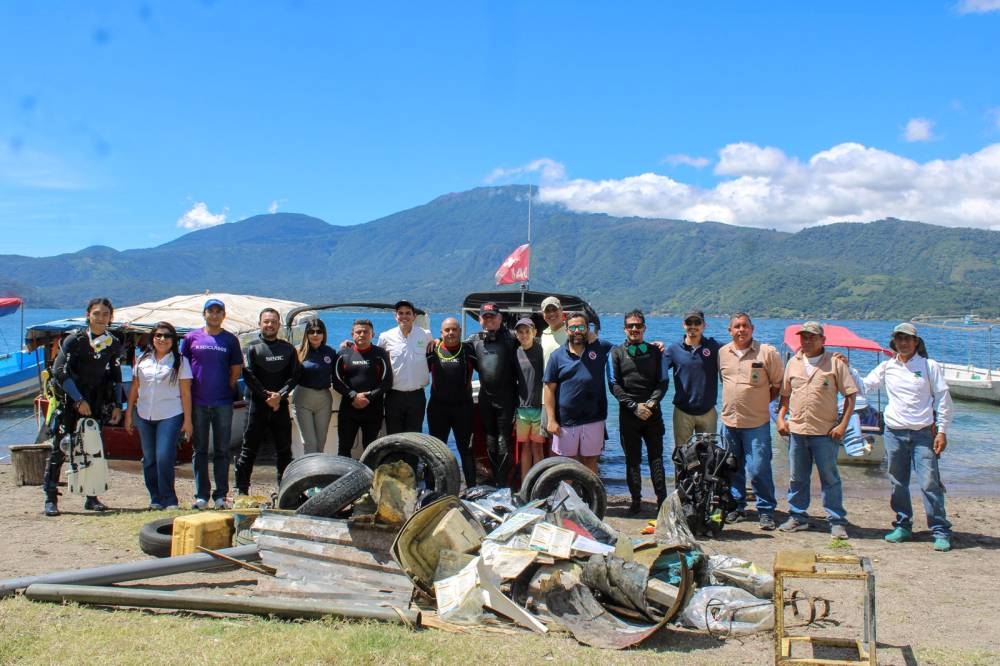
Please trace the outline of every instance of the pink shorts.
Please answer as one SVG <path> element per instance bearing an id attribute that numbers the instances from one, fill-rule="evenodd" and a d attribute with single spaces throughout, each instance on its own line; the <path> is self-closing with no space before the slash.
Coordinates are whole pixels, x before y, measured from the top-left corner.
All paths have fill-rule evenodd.
<path id="1" fill-rule="evenodd" d="M 561 426 L 559 435 L 553 435 L 552 446 L 552 451 L 559 455 L 570 457 L 580 456 L 585 457 L 592 457 L 599 456 L 603 450 L 605 426 L 604 420 L 577 426 Z"/>

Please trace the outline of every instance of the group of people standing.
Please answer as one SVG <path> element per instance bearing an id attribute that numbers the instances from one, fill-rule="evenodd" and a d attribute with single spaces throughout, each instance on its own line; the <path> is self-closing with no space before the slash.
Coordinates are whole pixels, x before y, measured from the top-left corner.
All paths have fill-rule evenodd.
<path id="1" fill-rule="evenodd" d="M 730 480 L 737 508 L 727 516 L 727 523 L 746 519 L 748 477 L 756 499 L 757 519 L 762 530 L 808 530 L 809 482 L 814 464 L 821 480 L 822 501 L 831 535 L 847 539 L 847 518 L 836 459 L 859 393 L 881 387 L 887 394 L 885 439 L 895 521 L 886 541 L 899 542 L 912 538 L 911 469 L 916 469 L 936 550 L 950 550 L 950 531 L 937 461 L 946 446 L 953 406 L 939 365 L 930 359 L 912 323 L 895 327 L 890 344 L 896 354 L 861 379 L 842 355 L 827 352 L 822 324 L 807 321 L 798 332 L 802 348 L 783 365 L 776 349 L 753 338 L 753 321 L 745 312 L 732 315 L 728 328 L 732 341 L 724 345 L 705 335 L 705 315 L 696 309 L 684 314 L 684 338 L 669 344 L 647 341 L 645 315 L 637 309 L 624 315 L 625 341 L 617 346 L 599 338 L 585 312 L 564 313 L 558 297 L 548 297 L 540 304 L 547 327 L 538 334 L 531 316 L 516 321 L 512 336 L 496 303 L 483 303 L 478 316 L 482 330 L 461 341 L 458 319 L 443 319 L 439 338 L 415 324 L 417 309 L 406 299 L 394 304 L 396 326 L 375 337 L 370 319 L 355 319 L 350 340 L 332 349 L 323 320 L 309 319 L 299 348 L 278 337 L 281 321 L 278 311 L 266 307 L 259 315 L 260 335 L 244 349 L 224 327 L 225 303 L 213 297 L 203 305 L 204 326 L 180 338 L 170 322 L 157 322 L 136 359 L 124 427 L 139 430 L 143 453 L 143 471 L 152 509 L 178 508 L 174 479 L 177 435 L 193 439 L 194 508 L 228 508 L 231 423 L 238 379 L 244 378 L 249 398 L 248 421 L 234 472 L 237 493 L 248 494 L 254 462 L 265 437 L 274 442 L 278 480 L 291 459 L 292 411 L 305 454 L 323 450 L 332 414 L 332 389 L 339 393 L 338 454 L 350 455 L 360 432 L 362 447 L 376 439 L 384 422 L 388 434 L 421 431 L 425 414 L 430 434 L 444 441 L 454 433 L 466 485 L 476 485 L 479 476 L 472 450 L 474 372 L 479 378 L 478 402 L 493 484 L 508 485 L 516 465 L 522 475 L 547 453 L 575 458 L 595 472 L 606 439 L 607 387 L 619 404 L 619 428 L 633 515 L 641 510 L 641 458 L 644 445 L 658 505 L 668 494 L 663 459 L 665 423 L 660 404 L 674 378 L 673 440 L 675 450 L 695 432 L 716 432 L 720 415 L 716 407 L 721 379 L 721 434 L 737 457 L 737 469 Z M 64 455 L 59 443 L 75 432 L 78 419 L 91 416 L 116 424 L 122 416 L 121 342 L 107 330 L 114 312 L 110 300 L 99 298 L 87 304 L 87 326 L 64 339 L 51 373 L 58 405 L 49 423 L 54 445 L 44 479 L 45 515 L 58 515 L 58 478 Z M 789 438 L 788 518 L 777 525 L 769 403 L 780 396 L 776 430 Z M 86 498 L 85 509 L 103 511 L 106 507 L 96 496 Z M 208 470 L 209 444 L 214 451 L 212 478 Z"/>

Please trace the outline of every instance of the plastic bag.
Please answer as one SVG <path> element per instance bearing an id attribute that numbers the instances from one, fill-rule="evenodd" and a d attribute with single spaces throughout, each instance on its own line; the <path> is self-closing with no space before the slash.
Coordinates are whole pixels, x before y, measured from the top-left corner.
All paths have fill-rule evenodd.
<path id="1" fill-rule="evenodd" d="M 772 630 L 774 625 L 774 608 L 770 601 L 761 599 L 740 588 L 727 586 L 706 586 L 698 589 L 683 610 L 679 618 L 680 623 L 686 626 L 707 631 L 713 635 L 722 635 L 747 634 Z"/>
<path id="2" fill-rule="evenodd" d="M 698 543 L 688 525 L 678 491 L 674 490 L 661 505 L 658 513 L 654 535 L 656 542 L 663 546 L 674 546 L 689 550 L 700 550 Z"/>
<path id="3" fill-rule="evenodd" d="M 752 562 L 732 556 L 722 555 L 712 555 L 704 568 L 705 583 L 712 585 L 722 585 L 739 587 L 762 599 L 772 599 L 774 590 L 774 580 L 772 575 Z"/>
<path id="4" fill-rule="evenodd" d="M 574 527 L 579 526 L 589 534 L 583 534 L 601 543 L 614 546 L 618 539 L 618 532 L 592 512 L 588 504 L 582 500 L 570 484 L 562 481 L 546 501 L 552 507 L 549 518 L 552 523 L 579 532 Z"/>

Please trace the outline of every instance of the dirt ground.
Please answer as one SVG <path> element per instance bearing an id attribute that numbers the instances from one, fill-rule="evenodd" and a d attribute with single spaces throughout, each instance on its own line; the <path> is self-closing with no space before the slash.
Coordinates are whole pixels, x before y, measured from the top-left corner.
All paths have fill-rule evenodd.
<path id="1" fill-rule="evenodd" d="M 1000 597 L 997 593 L 996 573 L 1000 568 L 1000 497 L 948 498 L 948 513 L 954 525 L 953 552 L 933 552 L 917 494 L 916 540 L 895 546 L 882 540 L 891 520 L 887 498 L 851 497 L 848 491 L 845 501 L 851 525 L 848 548 L 833 548 L 829 535 L 820 529 L 789 534 L 759 531 L 754 520 L 726 526 L 720 538 L 701 542 L 705 552 L 735 555 L 770 569 L 776 552 L 782 549 L 808 549 L 819 553 L 864 555 L 871 558 L 876 576 L 878 655 L 880 664 L 944 663 L 1000 663 Z M 41 514 L 43 496 L 38 486 L 16 487 L 10 465 L 0 465 L 0 497 L 4 498 L 0 522 L 1 541 L 0 578 L 14 577 L 145 558 L 136 541 L 112 544 L 100 532 L 100 517 L 82 510 L 82 498 L 65 495 L 60 505 L 64 516 L 48 519 Z M 651 639 L 642 649 L 685 652 L 695 663 L 770 663 L 773 653 L 772 633 L 721 639 L 695 632 L 669 628 Z M 113 463 L 112 488 L 102 497 L 113 511 L 141 513 L 149 502 L 136 463 Z M 830 631 L 809 631 L 815 635 L 838 634 L 837 617 L 858 616 L 861 600 L 861 584 L 850 582 L 820 592 L 834 601 Z M 626 534 L 635 535 L 654 515 L 651 503 L 639 519 L 625 518 L 625 498 L 612 498 L 607 519 Z M 189 470 L 182 470 L 176 486 L 182 500 L 193 495 Z M 255 492 L 273 489 L 273 470 L 255 474 Z M 187 574 L 195 580 L 214 580 L 219 575 Z M 809 594 L 820 594 L 805 583 L 795 584 Z M 139 524 L 160 514 L 135 515 Z M 814 492 L 814 513 L 819 498 Z"/>

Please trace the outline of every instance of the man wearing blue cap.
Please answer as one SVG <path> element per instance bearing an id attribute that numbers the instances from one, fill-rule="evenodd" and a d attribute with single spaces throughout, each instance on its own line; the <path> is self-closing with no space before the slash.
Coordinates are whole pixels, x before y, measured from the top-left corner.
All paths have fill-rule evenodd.
<path id="1" fill-rule="evenodd" d="M 208 298 L 203 307 L 204 327 L 187 333 L 183 341 L 181 354 L 189 360 L 193 376 L 191 387 L 194 455 L 192 463 L 195 487 L 195 501 L 191 508 L 206 509 L 211 499 L 215 508 L 227 508 L 228 480 L 230 461 L 229 451 L 233 412 L 233 395 L 243 364 L 242 351 L 237 337 L 221 327 L 226 315 L 225 305 L 220 299 Z M 210 428 L 214 452 L 213 460 L 214 492 L 208 474 L 208 449 Z"/>

